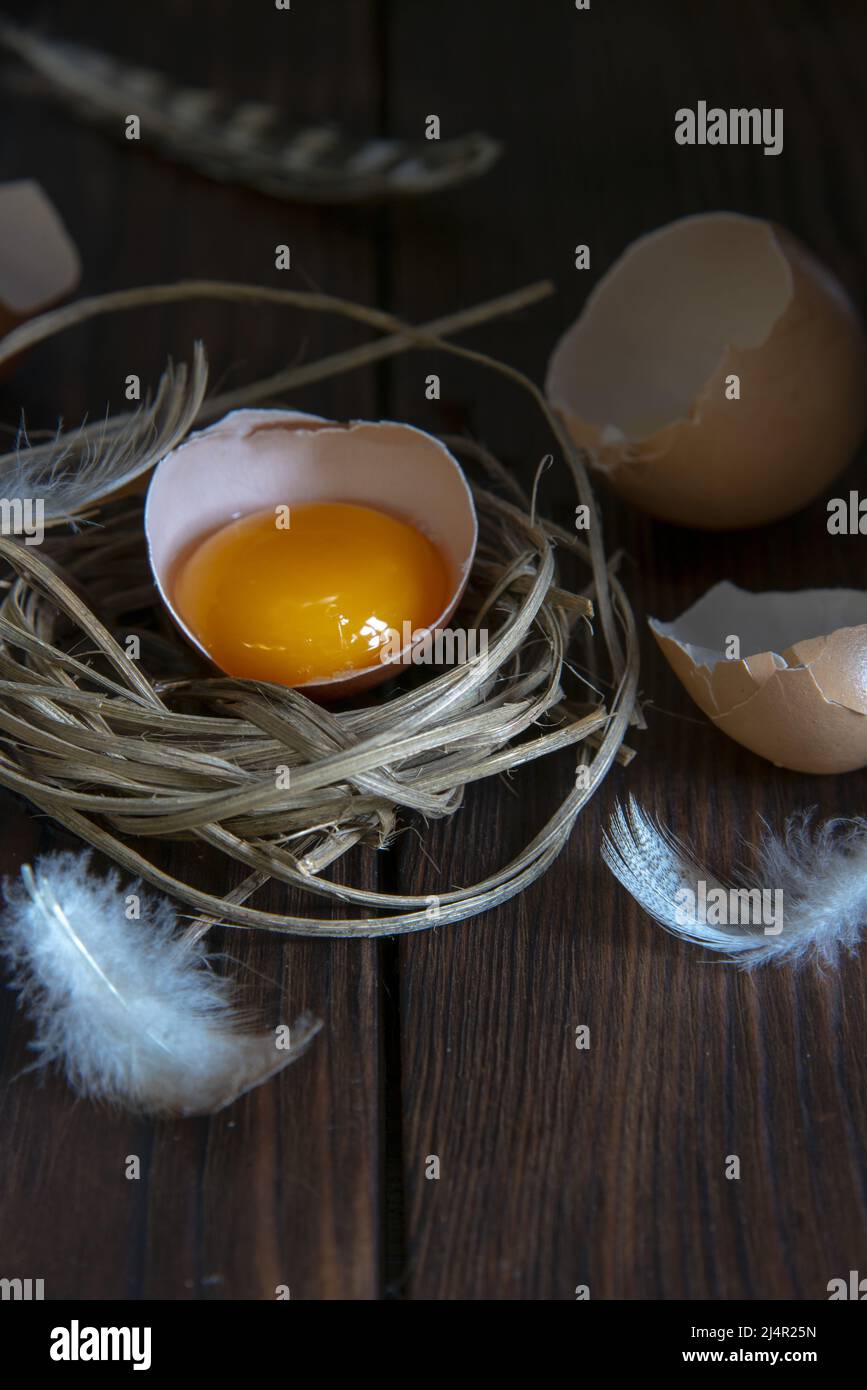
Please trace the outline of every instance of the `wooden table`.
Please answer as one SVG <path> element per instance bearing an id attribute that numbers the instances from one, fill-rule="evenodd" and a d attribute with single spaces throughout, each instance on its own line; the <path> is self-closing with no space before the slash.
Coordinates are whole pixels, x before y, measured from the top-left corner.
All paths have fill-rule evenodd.
<path id="1" fill-rule="evenodd" d="M 0 1276 L 43 1277 L 49 1298 L 272 1299 L 279 1284 L 301 1299 L 570 1299 L 586 1283 L 593 1298 L 826 1298 L 827 1280 L 867 1266 L 864 953 L 834 974 L 736 973 L 668 937 L 645 917 L 600 863 L 600 831 L 615 798 L 630 791 L 725 872 L 760 825 L 814 804 L 821 815 L 867 812 L 867 775 L 814 779 L 775 769 L 727 740 L 697 713 L 645 635 L 641 681 L 649 729 L 631 736 L 638 758 L 609 776 L 550 873 L 522 898 L 469 923 L 379 942 L 282 941 L 257 933 L 220 936 L 254 1006 L 272 1022 L 312 1008 L 326 1025 L 305 1059 L 216 1118 L 153 1124 L 76 1101 L 61 1080 L 22 1076 L 29 1032 L 7 991 L 0 1001 Z M 310 122 L 332 118 L 359 132 L 422 135 L 426 115 L 438 113 L 444 137 L 482 128 L 505 142 L 505 156 L 491 174 L 450 194 L 397 206 L 343 210 L 288 205 L 199 177 L 92 130 L 14 84 L 0 95 L 2 177 L 36 176 L 53 197 L 83 253 L 85 293 L 193 276 L 319 288 L 421 321 L 551 275 L 560 293 L 535 309 L 466 337 L 541 380 L 550 348 L 607 266 L 634 236 L 684 213 L 721 207 L 778 218 L 827 260 L 863 304 L 867 201 L 864 154 L 867 15 L 861 0 L 781 1 L 595 0 L 587 13 L 569 2 L 293 0 L 290 12 L 228 3 L 42 3 L 43 28 L 244 97 L 278 101 Z M 3 420 L 42 426 L 119 406 L 127 372 L 154 383 L 169 353 L 188 360 L 194 337 L 206 340 L 214 378 L 235 384 L 364 339 L 364 332 L 339 321 L 200 302 L 96 322 L 36 351 L 2 387 Z M 863 539 L 828 537 L 823 500 L 789 521 L 752 533 L 706 536 L 651 523 L 600 494 L 608 549 L 623 548 L 621 573 L 639 615 L 670 617 L 724 576 L 754 588 L 863 583 Z M 327 415 L 403 419 L 434 428 L 468 428 L 526 479 L 549 444 L 531 409 L 502 383 L 466 363 L 421 352 L 302 392 L 291 404 Z M 351 881 L 423 893 L 475 880 L 505 862 L 552 810 L 574 773 L 566 754 L 474 789 L 457 817 L 342 864 Z M 785 109 L 785 152 L 775 159 L 750 148 L 684 149 L 673 142 L 674 109 L 701 101 Z M 2 869 L 9 871 L 64 837 L 23 802 L 3 796 Z M 214 885 L 214 860 L 175 846 L 165 862 Z M 545 509 L 567 521 L 570 491 L 561 465 L 544 482 Z M 274 912 L 300 907 L 275 886 L 260 900 Z M 443 401 L 425 400 L 424 377 L 441 373 Z M 590 244 L 590 273 L 574 269 L 575 244 Z M 291 245 L 292 272 L 275 269 L 276 244 Z M 128 1154 L 142 1157 L 141 1180 L 124 1177 Z M 575 1049 L 577 1025 L 590 1025 L 591 1049 Z M 741 1157 L 740 1180 L 724 1176 L 730 1154 Z M 428 1155 L 440 1158 L 440 1179 L 426 1178 Z M 862 482 L 863 456 L 840 490 Z M 6 8 L 23 21 L 31 7 L 18 0 Z"/>

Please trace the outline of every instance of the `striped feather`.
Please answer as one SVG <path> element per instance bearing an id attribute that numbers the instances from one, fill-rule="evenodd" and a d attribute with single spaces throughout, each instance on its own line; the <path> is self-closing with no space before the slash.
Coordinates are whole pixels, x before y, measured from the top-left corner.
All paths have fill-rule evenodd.
<path id="1" fill-rule="evenodd" d="M 282 199 L 326 203 L 347 203 L 426 194 L 455 185 L 484 173 L 498 158 L 501 146 L 481 132 L 446 141 L 356 139 L 329 125 L 293 130 L 275 107 L 255 102 L 234 103 L 216 91 L 178 87 L 167 77 L 73 43 L 46 40 L 5 21 L 0 21 L 0 41 L 50 84 L 51 91 L 84 116 L 124 139 L 126 117 L 133 113 L 140 117 L 142 142 L 150 144 L 175 161 L 186 164 L 215 179 L 243 184 Z"/>
<path id="2" fill-rule="evenodd" d="M 755 871 L 739 886 L 725 882 L 698 861 L 688 847 L 652 818 L 630 797 L 627 807 L 617 805 L 603 839 L 602 856 L 610 870 L 651 917 L 678 938 L 704 947 L 747 970 L 765 963 L 838 967 L 841 958 L 858 951 L 867 919 L 867 822 L 861 819 L 832 820 L 814 828 L 809 812 L 789 817 L 781 837 L 767 829 L 754 851 Z M 723 894 L 739 909 L 746 901 L 744 894 L 771 894 L 780 911 L 774 922 L 749 920 L 712 921 L 701 905 L 712 893 Z"/>

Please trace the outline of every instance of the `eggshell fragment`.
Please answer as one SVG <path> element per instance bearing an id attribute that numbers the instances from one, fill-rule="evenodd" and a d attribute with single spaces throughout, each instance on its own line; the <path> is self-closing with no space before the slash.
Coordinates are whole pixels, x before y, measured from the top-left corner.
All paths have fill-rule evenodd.
<path id="1" fill-rule="evenodd" d="M 331 501 L 358 502 L 411 522 L 435 544 L 446 562 L 451 581 L 449 602 L 430 628 L 443 627 L 455 613 L 468 580 L 477 542 L 478 526 L 471 491 L 459 464 L 440 441 L 409 425 L 390 422 L 337 423 L 292 410 L 237 410 L 207 429 L 194 434 L 161 461 L 152 477 L 146 501 L 145 526 L 150 562 L 157 588 L 176 625 L 205 657 L 209 655 L 173 605 L 172 585 L 179 566 L 205 538 L 234 519 L 272 507 Z M 297 687 L 312 695 L 334 698 L 356 693 L 400 673 L 412 643 L 403 648 L 399 659 Z"/>
<path id="2" fill-rule="evenodd" d="M 867 592 L 839 589 L 752 593 L 726 582 L 718 584 L 678 618 L 667 624 L 651 617 L 649 625 L 668 662 L 697 705 L 730 737 L 779 766 L 811 773 L 840 773 L 867 766 Z M 725 657 L 730 637 L 737 636 L 742 656 L 738 659 Z"/>
<path id="3" fill-rule="evenodd" d="M 855 310 L 834 275 L 786 231 L 767 222 L 729 211 L 685 217 L 634 242 L 596 286 L 578 320 L 558 342 L 549 364 L 545 390 L 573 436 L 626 499 L 661 519 L 701 528 L 722 529 L 757 525 L 791 514 L 822 493 L 851 459 L 867 424 L 867 341 Z M 732 376 L 738 377 L 740 399 L 727 398 Z"/>
<path id="4" fill-rule="evenodd" d="M 39 184 L 29 179 L 0 185 L 0 335 L 7 333 L 26 318 L 58 302 L 71 292 L 79 282 L 81 271 L 79 255 L 56 210 Z"/>

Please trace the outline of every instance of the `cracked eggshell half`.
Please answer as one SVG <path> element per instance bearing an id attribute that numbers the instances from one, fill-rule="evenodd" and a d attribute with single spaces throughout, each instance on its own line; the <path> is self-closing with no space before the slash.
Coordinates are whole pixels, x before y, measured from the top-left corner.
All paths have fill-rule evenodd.
<path id="1" fill-rule="evenodd" d="M 30 179 L 0 184 L 0 335 L 4 335 L 33 315 L 58 303 L 70 294 L 80 281 L 81 267 L 78 252 L 53 205 L 39 184 Z M 8 370 L 10 363 L 4 363 L 2 370 Z"/>
<path id="2" fill-rule="evenodd" d="M 210 661 L 209 654 L 183 620 L 173 601 L 173 583 L 181 565 L 205 538 L 235 519 L 271 507 L 333 501 L 358 502 L 410 522 L 436 545 L 447 565 L 451 597 L 430 628 L 444 626 L 455 613 L 467 584 L 476 549 L 478 528 L 472 493 L 459 463 L 439 440 L 414 427 L 397 422 L 334 422 L 297 411 L 240 409 L 190 437 L 161 461 L 152 475 L 145 506 L 145 528 L 150 565 L 160 595 L 177 627 L 197 650 Z M 401 673 L 400 659 L 296 687 L 312 697 L 333 699 L 355 694 Z M 410 643 L 399 656 L 412 650 Z"/>
<path id="3" fill-rule="evenodd" d="M 549 364 L 545 391 L 573 437 L 625 498 L 660 519 L 699 528 L 726 529 L 760 525 L 793 513 L 822 493 L 852 458 L 867 424 L 867 341 L 856 311 L 833 274 L 787 232 L 768 222 L 728 211 L 690 216 L 645 235 L 631 245 L 593 290 L 579 319 L 558 342 Z M 740 399 L 726 399 L 728 377 L 738 376 Z"/>
<path id="4" fill-rule="evenodd" d="M 652 618 L 648 621 L 658 645 L 691 697 L 716 726 L 742 745 L 777 765 L 805 773 L 841 773 L 867 766 L 867 592 L 843 589 L 751 593 L 726 582 L 717 584 L 677 619 L 667 623 Z M 740 658 L 725 656 L 732 636 L 739 638 Z"/>

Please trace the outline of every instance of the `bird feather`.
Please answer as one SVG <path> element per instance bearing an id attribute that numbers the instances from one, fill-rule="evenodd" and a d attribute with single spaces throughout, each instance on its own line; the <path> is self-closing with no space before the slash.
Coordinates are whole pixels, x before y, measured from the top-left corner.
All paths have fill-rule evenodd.
<path id="1" fill-rule="evenodd" d="M 128 416 L 107 417 L 97 430 L 87 425 L 68 431 L 59 430 L 49 442 L 31 445 L 22 431 L 14 450 L 0 456 L 0 490 L 6 499 L 42 500 L 46 523 L 71 520 L 142 475 L 186 436 L 199 413 L 207 386 L 207 363 L 202 343 L 195 343 L 191 372 L 184 364 L 168 364 L 153 399 Z"/>
<path id="2" fill-rule="evenodd" d="M 809 811 L 788 818 L 782 836 L 766 830 L 754 851 L 755 869 L 743 875 L 741 886 L 722 879 L 701 864 L 690 849 L 630 798 L 628 806 L 617 805 L 603 839 L 602 856 L 609 868 L 645 910 L 666 929 L 683 940 L 711 949 L 747 971 L 763 963 L 838 965 L 842 955 L 857 951 L 867 916 L 867 821 L 834 819 L 815 827 Z M 782 912 L 770 931 L 768 921 L 710 923 L 702 906 L 714 889 L 743 894 L 756 891 L 781 894 Z"/>
<path id="3" fill-rule="evenodd" d="M 485 173 L 500 155 L 500 145 L 479 131 L 451 140 L 356 139 L 329 125 L 291 130 L 277 108 L 257 102 L 233 103 L 215 91 L 178 87 L 162 74 L 131 65 L 72 42 L 46 40 L 8 21 L 0 21 L 0 42 L 47 81 L 53 94 L 69 103 L 82 117 L 98 122 L 123 139 L 127 114 L 139 116 L 141 143 L 149 143 L 174 160 L 189 165 L 212 178 L 246 184 L 279 198 L 328 203 L 345 203 L 431 193 Z"/>
<path id="4" fill-rule="evenodd" d="M 217 974 L 198 940 L 178 930 L 175 912 L 167 899 L 142 893 L 137 883 L 123 894 L 116 871 L 103 878 L 90 871 L 90 853 L 64 852 L 43 856 L 34 867 L 24 866 L 20 881 L 4 883 L 6 906 L 0 931 L 0 951 L 11 968 L 14 985 L 35 1026 L 35 1068 L 59 1066 L 76 1093 L 143 1113 L 185 1115 L 214 1113 L 296 1060 L 322 1025 L 304 1014 L 289 1029 L 289 1046 L 279 1046 L 285 1034 L 251 1032 L 233 1002 L 233 983 Z M 140 917 L 130 920 L 126 914 L 131 892 L 138 898 Z"/>

